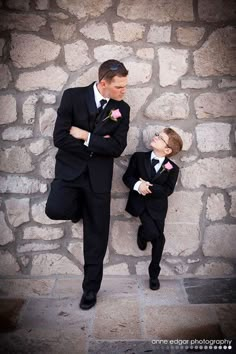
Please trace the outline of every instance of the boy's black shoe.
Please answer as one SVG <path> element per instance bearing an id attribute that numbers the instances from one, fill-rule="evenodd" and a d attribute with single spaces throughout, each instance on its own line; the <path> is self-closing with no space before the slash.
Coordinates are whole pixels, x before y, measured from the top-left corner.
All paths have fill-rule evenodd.
<path id="1" fill-rule="evenodd" d="M 150 289 L 153 290 L 158 290 L 160 287 L 160 283 L 158 279 L 151 279 L 150 277 L 149 283 Z"/>
<path id="2" fill-rule="evenodd" d="M 139 249 L 143 251 L 146 249 L 147 245 L 147 241 L 142 238 L 141 235 L 141 227 L 143 226 L 139 226 L 137 237 L 137 244 Z"/>
<path id="3" fill-rule="evenodd" d="M 93 291 L 88 291 L 83 294 L 79 305 L 82 310 L 88 310 L 93 307 L 96 303 L 96 293 Z"/>

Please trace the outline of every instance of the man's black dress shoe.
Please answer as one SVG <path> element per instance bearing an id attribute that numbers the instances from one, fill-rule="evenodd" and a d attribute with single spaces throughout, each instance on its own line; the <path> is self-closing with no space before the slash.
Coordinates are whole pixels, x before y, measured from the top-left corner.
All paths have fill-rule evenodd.
<path id="1" fill-rule="evenodd" d="M 139 249 L 143 251 L 144 250 L 146 249 L 147 245 L 147 241 L 142 238 L 141 235 L 141 227 L 143 226 L 139 226 L 137 237 L 137 244 Z"/>
<path id="2" fill-rule="evenodd" d="M 80 308 L 84 310 L 88 310 L 93 307 L 96 303 L 96 293 L 93 291 L 88 291 L 83 294 L 80 303 Z"/>
<path id="3" fill-rule="evenodd" d="M 158 290 L 160 287 L 160 283 L 158 279 L 151 279 L 150 277 L 149 283 L 150 289 L 153 290 Z"/>

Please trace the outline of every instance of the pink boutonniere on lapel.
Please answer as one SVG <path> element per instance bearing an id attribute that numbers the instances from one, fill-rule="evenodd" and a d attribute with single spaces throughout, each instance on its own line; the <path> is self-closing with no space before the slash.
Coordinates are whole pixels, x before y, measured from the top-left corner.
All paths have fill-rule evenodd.
<path id="1" fill-rule="evenodd" d="M 161 169 L 160 174 L 165 171 L 170 171 L 173 167 L 171 163 L 169 162 L 168 162 L 162 167 L 162 171 Z"/>
<path id="2" fill-rule="evenodd" d="M 111 110 L 106 118 L 103 119 L 103 121 L 104 121 L 109 118 L 110 119 L 115 122 L 117 122 L 119 118 L 123 117 L 122 116 L 119 109 L 114 109 L 116 110 Z"/>

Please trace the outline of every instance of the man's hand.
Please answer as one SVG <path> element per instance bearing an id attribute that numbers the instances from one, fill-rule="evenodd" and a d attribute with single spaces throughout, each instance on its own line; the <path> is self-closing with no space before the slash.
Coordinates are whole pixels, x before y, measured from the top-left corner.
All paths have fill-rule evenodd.
<path id="1" fill-rule="evenodd" d="M 139 189 L 140 194 L 142 194 L 144 196 L 148 194 L 151 194 L 152 193 L 150 189 L 148 188 L 153 185 L 150 182 L 146 181 L 141 178 L 139 179 L 142 183 L 140 185 L 138 191 Z"/>
<path id="2" fill-rule="evenodd" d="M 88 137 L 88 134 L 89 132 L 80 128 L 73 126 L 72 126 L 70 130 L 70 136 L 71 134 L 74 138 L 79 139 L 86 141 L 87 141 Z"/>

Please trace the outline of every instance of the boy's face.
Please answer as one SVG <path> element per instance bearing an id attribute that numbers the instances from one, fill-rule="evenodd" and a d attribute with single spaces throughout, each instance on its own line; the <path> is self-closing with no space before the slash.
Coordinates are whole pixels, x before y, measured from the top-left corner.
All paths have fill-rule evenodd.
<path id="1" fill-rule="evenodd" d="M 156 151 L 159 156 L 165 156 L 171 153 L 172 150 L 171 149 L 168 145 L 169 139 L 168 135 L 163 131 L 159 132 L 161 133 L 156 133 L 152 139 L 150 145 L 154 151 Z"/>

